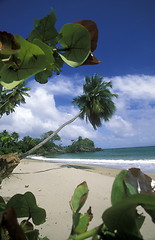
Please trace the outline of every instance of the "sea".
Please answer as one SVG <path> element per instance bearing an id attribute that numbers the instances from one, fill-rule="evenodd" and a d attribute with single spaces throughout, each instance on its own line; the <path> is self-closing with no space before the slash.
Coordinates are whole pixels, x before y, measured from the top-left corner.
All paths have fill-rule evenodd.
<path id="1" fill-rule="evenodd" d="M 155 174 L 155 146 L 151 146 L 147 147 L 138 147 L 122 148 L 118 148 L 104 149 L 103 151 L 95 152 L 72 153 L 47 155 L 46 157 L 40 156 L 29 156 L 30 158 L 39 160 L 44 161 L 62 163 L 68 164 L 93 165 L 120 169 L 139 168 L 145 173 L 151 173 Z"/>

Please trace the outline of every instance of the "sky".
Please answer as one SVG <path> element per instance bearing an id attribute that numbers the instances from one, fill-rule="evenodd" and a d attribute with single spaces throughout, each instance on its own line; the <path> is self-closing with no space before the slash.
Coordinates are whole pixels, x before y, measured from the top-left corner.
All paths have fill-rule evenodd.
<path id="1" fill-rule="evenodd" d="M 86 76 L 91 76 L 96 73 L 104 77 L 104 81 L 112 81 L 113 88 L 113 92 L 119 94 L 118 98 L 114 100 L 117 110 L 109 122 L 103 122 L 102 127 L 96 130 L 88 123 L 79 119 L 66 127 L 59 133 L 63 145 L 71 144 L 71 140 L 76 140 L 79 136 L 86 137 L 94 141 L 96 147 L 109 148 L 145 146 L 151 146 L 155 145 L 155 47 L 155 0 L 98 0 L 94 1 L 81 0 L 77 1 L 67 0 L 46 0 L 42 1 L 34 0 L 21 1 L 4 0 L 0 0 L 0 30 L 9 32 L 13 34 L 18 34 L 25 38 L 27 37 L 33 28 L 34 19 L 39 19 L 50 13 L 53 8 L 57 16 L 56 28 L 58 32 L 65 23 L 71 23 L 79 20 L 88 19 L 95 21 L 98 27 L 99 32 L 98 45 L 94 54 L 102 63 L 92 66 L 82 66 L 78 68 L 73 68 L 66 65 L 62 68 L 62 72 L 59 76 L 53 75 L 47 84 L 41 85 L 31 78 L 28 85 L 32 90 L 28 93 L 32 96 L 26 99 L 26 104 L 21 105 L 14 110 L 16 111 L 8 116 L 4 115 L 0 120 L 0 131 L 6 130 L 10 132 L 17 131 L 21 137 L 28 135 L 32 137 L 38 137 L 42 134 L 48 131 L 55 130 L 62 124 L 78 113 L 78 109 L 72 105 L 72 99 L 82 93 L 82 88 Z"/>

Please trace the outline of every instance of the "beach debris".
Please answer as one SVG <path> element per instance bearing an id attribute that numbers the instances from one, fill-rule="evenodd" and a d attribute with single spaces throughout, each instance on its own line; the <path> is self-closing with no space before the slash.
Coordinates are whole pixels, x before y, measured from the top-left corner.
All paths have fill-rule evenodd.
<path id="1" fill-rule="evenodd" d="M 0 185 L 2 181 L 2 180 L 10 175 L 14 169 L 20 162 L 20 160 L 17 153 L 11 153 L 9 154 L 1 155 L 0 158 Z"/>

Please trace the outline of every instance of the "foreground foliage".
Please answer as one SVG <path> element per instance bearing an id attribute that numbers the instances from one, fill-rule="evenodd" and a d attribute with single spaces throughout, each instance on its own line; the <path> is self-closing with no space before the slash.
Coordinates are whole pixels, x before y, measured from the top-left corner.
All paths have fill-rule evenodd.
<path id="1" fill-rule="evenodd" d="M 96 23 L 90 20 L 84 20 L 73 23 L 68 23 L 62 26 L 62 27 L 59 33 L 55 27 L 56 20 L 55 11 L 50 11 L 52 12 L 42 19 L 36 19 L 34 23 L 34 28 L 26 39 L 23 38 L 17 34 L 13 35 L 4 31 L 0 31 L 0 83 L 5 89 L 12 89 L 22 82 L 34 75 L 35 76 L 35 80 L 41 83 L 46 83 L 49 77 L 51 77 L 54 72 L 58 74 L 60 73 L 64 62 L 72 67 L 78 67 L 83 64 L 88 64 L 86 65 L 101 63 L 94 57 L 93 52 L 97 47 L 98 35 L 98 31 Z"/>
<path id="2" fill-rule="evenodd" d="M 138 213 L 137 207 L 141 206 L 145 212 L 149 214 L 155 224 L 155 192 L 153 187 L 151 186 L 152 182 L 151 178 L 140 171 L 140 169 L 134 168 L 127 170 L 122 170 L 118 176 L 116 177 L 112 187 L 111 200 L 112 206 L 103 212 L 102 217 L 103 222 L 98 226 L 88 231 L 88 226 L 93 217 L 90 207 L 86 213 L 80 213 L 81 210 L 87 199 L 89 190 L 86 182 L 83 182 L 77 186 L 70 201 L 70 205 L 72 212 L 72 216 L 73 222 L 68 240 L 80 240 L 90 238 L 94 240 L 100 239 L 107 240 L 125 240 L 129 239 L 136 240 L 142 240 L 143 238 L 140 231 L 146 217 L 142 213 Z M 45 210 L 37 206 L 35 197 L 31 192 L 27 192 L 24 194 L 17 194 L 14 196 L 6 203 L 2 197 L 0 197 L 1 239 L 9 239 L 24 240 L 28 239 L 31 240 L 42 240 L 39 236 L 39 231 L 35 229 L 35 226 L 39 225 L 45 222 L 46 216 Z M 17 218 L 27 218 L 19 224 Z M 44 237 L 44 240 L 49 238 Z"/>

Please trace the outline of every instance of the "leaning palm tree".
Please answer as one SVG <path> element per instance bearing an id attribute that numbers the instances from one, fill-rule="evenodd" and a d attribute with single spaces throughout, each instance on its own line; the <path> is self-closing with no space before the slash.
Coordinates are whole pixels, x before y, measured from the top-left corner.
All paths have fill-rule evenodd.
<path id="1" fill-rule="evenodd" d="M 103 81 L 103 77 L 100 76 L 96 74 L 90 77 L 87 76 L 85 80 L 85 84 L 83 86 L 83 95 L 80 96 L 73 99 L 73 104 L 79 108 L 80 110 L 78 114 L 73 118 L 63 124 L 55 131 L 41 142 L 31 149 L 22 155 L 22 158 L 29 155 L 42 146 L 48 141 L 52 138 L 63 128 L 72 122 L 79 117 L 83 119 L 86 118 L 86 121 L 90 120 L 89 121 L 92 125 L 94 129 L 101 126 L 102 124 L 102 120 L 107 121 L 111 118 L 114 113 L 116 109 L 115 105 L 113 101 L 113 97 L 117 97 L 118 95 L 111 92 L 110 90 L 112 87 L 112 83 Z"/>

